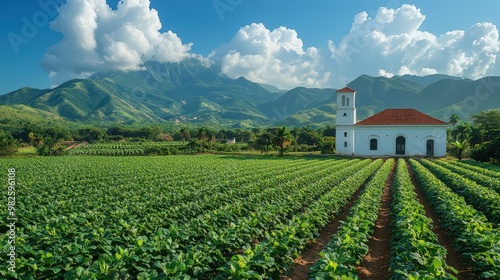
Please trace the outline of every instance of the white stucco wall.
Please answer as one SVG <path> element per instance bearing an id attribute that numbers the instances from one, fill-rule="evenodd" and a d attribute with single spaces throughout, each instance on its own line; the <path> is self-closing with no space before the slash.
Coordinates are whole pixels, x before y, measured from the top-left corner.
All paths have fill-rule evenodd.
<path id="1" fill-rule="evenodd" d="M 354 155 L 359 156 L 396 156 L 396 137 L 401 136 L 406 138 L 405 152 L 405 156 L 426 156 L 426 144 L 429 139 L 434 140 L 434 157 L 442 157 L 446 156 L 446 135 L 447 125 L 419 125 L 409 126 L 387 125 L 369 125 L 371 126 L 356 125 L 354 128 Z M 377 150 L 370 150 L 370 138 L 377 138 Z"/>
<path id="2" fill-rule="evenodd" d="M 336 154 L 339 155 L 348 155 L 350 156 L 354 154 L 355 147 L 354 138 L 354 133 L 353 126 L 344 126 L 338 125 L 336 128 Z M 347 143 L 347 146 L 344 144 Z"/>

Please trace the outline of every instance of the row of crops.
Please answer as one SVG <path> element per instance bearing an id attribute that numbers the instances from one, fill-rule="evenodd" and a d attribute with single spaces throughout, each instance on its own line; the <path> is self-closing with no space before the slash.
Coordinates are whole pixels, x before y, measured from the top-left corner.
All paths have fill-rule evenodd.
<path id="1" fill-rule="evenodd" d="M 332 237 L 330 242 L 326 245 L 321 253 L 321 258 L 310 268 L 310 275 L 315 278 L 320 279 L 333 279 L 336 277 L 344 277 L 355 278 L 357 274 L 356 267 L 369 252 L 368 243 L 378 216 L 382 196 L 382 192 L 394 163 L 394 159 L 388 159 L 366 186 L 356 205 L 351 208 L 350 213 L 343 224 Z"/>
<path id="2" fill-rule="evenodd" d="M 179 149 L 186 147 L 186 143 L 182 142 L 117 142 L 115 143 L 93 143 L 79 146 L 68 151 L 68 155 L 72 155 L 74 156 L 78 155 L 101 156 L 133 156 L 156 155 L 167 155 L 179 153 Z"/>
<path id="3" fill-rule="evenodd" d="M 444 182 L 437 177 L 446 179 L 456 174 L 449 170 L 434 169 L 434 173 L 430 170 L 436 165 L 436 161 L 432 162 L 427 160 L 417 161 L 410 158 L 409 162 L 415 172 L 416 179 L 425 195 L 439 217 L 442 226 L 452 235 L 455 248 L 481 277 L 496 279 L 500 278 L 500 230 L 494 221 L 499 218 L 484 210 L 480 211 L 466 201 L 480 202 L 481 198 L 477 196 L 477 192 L 484 192 L 498 198 L 498 193 L 491 192 L 491 188 L 479 185 L 463 176 L 456 177 L 457 182 L 450 181 Z M 461 184 L 464 179 L 472 184 L 470 189 Z M 487 205 L 487 201 L 491 201 L 491 197 L 485 196 L 483 204 Z M 499 210 L 493 208 L 494 212 Z M 494 218 L 489 220 L 488 216 Z"/>
<path id="4" fill-rule="evenodd" d="M 392 197 L 391 212 L 393 217 L 391 225 L 392 235 L 390 244 L 391 250 L 391 259 L 390 263 L 391 279 L 455 279 L 450 271 L 456 273 L 455 269 L 446 265 L 446 249 L 438 243 L 436 235 L 432 231 L 431 220 L 426 216 L 423 206 L 417 198 L 407 167 L 405 160 L 399 158 L 395 172 L 392 187 Z M 320 254 L 321 258 L 311 267 L 309 275 L 314 279 L 357 279 L 357 267 L 368 253 L 368 242 L 373 232 L 381 201 L 382 190 L 387 183 L 387 178 L 395 160 L 389 159 L 368 184 L 356 204 L 351 209 L 348 217 Z"/>
<path id="5" fill-rule="evenodd" d="M 17 190 L 16 213 L 16 274 L 10 276 L 25 279 L 277 279 L 287 272 L 293 261 L 334 217 L 346 207 L 356 191 L 361 191 L 348 216 L 323 250 L 320 259 L 310 268 L 309 277 L 317 279 L 356 279 L 357 267 L 368 252 L 368 243 L 378 216 L 382 193 L 393 171 L 392 196 L 391 278 L 396 279 L 453 279 L 456 270 L 445 263 L 446 249 L 440 245 L 432 231 L 432 224 L 415 194 L 409 171 L 413 172 L 427 199 L 433 206 L 443 225 L 452 235 L 456 246 L 471 267 L 483 277 L 498 277 L 500 273 L 500 236 L 498 228 L 498 196 L 496 171 L 483 166 L 438 161 L 391 159 L 283 158 L 200 155 L 165 157 L 71 157 L 7 159 L 0 160 L 0 170 L 16 169 Z M 9 250 L 8 235 L 0 235 L 0 262 L 6 263 Z M 0 277 L 8 277 L 7 268 L 0 267 Z M 5 206 L 0 213 L 6 221 L 8 212 Z M 462 170 L 472 170 L 467 167 L 478 169 L 470 174 Z M 7 232 L 8 228 L 2 227 L 1 232 Z"/>
<path id="6" fill-rule="evenodd" d="M 486 168 L 475 173 L 463 171 L 463 177 L 453 173 L 455 166 L 459 166 L 466 170 L 468 166 L 457 162 L 451 163 L 425 160 L 417 161 L 410 158 L 409 163 L 427 199 L 434 208 L 441 223 L 451 235 L 455 251 L 460 252 L 466 264 L 471 267 L 476 276 L 481 278 L 500 279 L 500 231 L 497 224 L 499 195 L 494 190 L 496 185 L 488 183 L 480 184 L 482 178 L 476 177 L 477 183 L 471 179 L 479 173 L 488 174 L 490 170 Z M 432 230 L 432 221 L 427 217 L 423 205 L 418 201 L 405 159 L 398 159 L 392 186 L 391 258 L 390 263 L 391 279 L 456 279 L 457 270 L 446 263 L 447 251 L 439 242 Z M 350 214 L 320 254 L 321 258 L 310 268 L 309 275 L 311 279 L 357 279 L 356 268 L 368 252 L 368 242 L 373 230 L 378 210 L 374 205 L 380 205 L 380 196 L 387 176 L 382 167 L 367 186 L 354 207 L 350 210 Z M 440 169 L 435 166 L 446 166 L 450 169 Z M 469 185 L 466 192 L 466 185 L 461 185 L 465 180 Z M 489 174 L 493 179 L 499 174 Z M 473 203 L 477 207 L 467 203 L 466 201 Z M 384 179 L 377 178 L 380 174 Z M 390 163 L 388 159 L 384 165 Z M 439 179 L 445 179 L 446 183 Z"/>

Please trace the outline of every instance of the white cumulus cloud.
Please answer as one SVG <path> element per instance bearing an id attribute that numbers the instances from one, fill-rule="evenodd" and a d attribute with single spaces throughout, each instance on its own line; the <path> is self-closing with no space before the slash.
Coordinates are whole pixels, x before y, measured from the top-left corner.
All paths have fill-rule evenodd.
<path id="1" fill-rule="evenodd" d="M 222 46 L 211 54 L 211 58 L 221 63 L 222 73 L 233 78 L 243 76 L 255 82 L 272 84 L 278 87 L 287 89 L 298 86 L 316 87 L 324 85 L 331 74 L 323 69 L 321 56 L 318 49 L 314 47 L 304 48 L 303 43 L 295 30 L 284 27 L 280 27 L 270 31 L 261 23 L 253 23 L 241 28 L 232 39 L 230 43 Z"/>
<path id="2" fill-rule="evenodd" d="M 426 18 L 416 6 L 406 4 L 396 9 L 381 7 L 372 18 L 365 11 L 355 15 L 350 31 L 336 44 L 331 41 L 326 42 L 327 48 L 312 47 L 304 48 L 304 44 L 295 30 L 283 26 L 272 30 L 268 29 L 261 23 L 255 23 L 242 27 L 228 44 L 222 46 L 211 54 L 210 58 L 221 63 L 223 73 L 234 78 L 243 76 L 255 82 L 268 83 L 283 88 L 289 88 L 297 86 L 320 87 L 338 87 L 344 85 L 345 79 L 352 80 L 363 74 L 389 77 L 406 74 L 425 75 L 440 73 L 477 79 L 489 75 L 500 75 L 500 65 L 495 64 L 500 50 L 499 34 L 496 26 L 490 23 L 478 23 L 465 30 L 453 30 L 437 35 L 421 29 L 422 24 Z"/>
<path id="3" fill-rule="evenodd" d="M 490 23 L 478 23 L 466 30 L 453 30 L 440 35 L 436 35 L 419 29 L 426 18 L 416 6 L 406 4 L 396 9 L 380 8 L 372 19 L 366 12 L 361 12 L 355 16 L 350 32 L 342 38 L 338 46 L 330 41 L 329 46 L 331 58 L 327 67 L 333 74 L 329 85 L 342 83 L 341 77 L 346 76 L 353 79 L 363 74 L 387 76 L 408 74 L 425 75 L 441 73 L 472 78 L 479 78 L 486 75 L 499 74 L 494 72 L 497 55 L 500 50 L 500 43 L 496 26 Z"/>
<path id="4" fill-rule="evenodd" d="M 208 62 L 212 60 L 221 64 L 222 73 L 232 78 L 243 76 L 255 82 L 271 84 L 286 89 L 298 86 L 315 87 L 338 87 L 344 85 L 345 79 L 352 80 L 363 74 L 391 77 L 404 74 L 425 75 L 440 73 L 471 78 L 500 74 L 500 62 L 496 63 L 500 48 L 499 34 L 496 26 L 490 23 L 478 23 L 465 30 L 451 30 L 442 34 L 436 34 L 420 29 L 426 18 L 416 6 L 406 4 L 396 9 L 381 7 L 372 18 L 365 11 L 355 15 L 350 31 L 339 42 L 325 41 L 325 47 L 304 47 L 304 43 L 295 30 L 282 26 L 271 30 L 261 23 L 253 23 L 240 28 L 229 43 L 223 45 L 204 58 L 190 53 L 192 43 L 185 44 L 173 31 L 160 32 L 162 27 L 157 11 L 150 8 L 150 0 L 121 0 L 115 10 L 109 7 L 105 0 L 69 0 L 59 10 L 59 15 L 50 26 L 64 36 L 59 43 L 48 48 L 42 61 L 42 66 L 56 84 L 77 77 L 84 78 L 96 72 L 119 70 L 140 70 L 144 62 L 152 60 L 160 62 L 178 62 L 188 57 L 196 57 Z M 334 32 L 326 29 L 321 32 Z"/>
<path id="5" fill-rule="evenodd" d="M 139 70 L 144 62 L 151 60 L 161 62 L 178 62 L 193 55 L 189 53 L 192 44 L 183 44 L 180 38 L 172 31 L 160 32 L 162 26 L 156 10 L 150 8 L 150 0 L 124 0 L 119 2 L 116 11 L 108 6 L 105 0 L 68 0 L 66 4 L 60 7 L 58 16 L 51 25 L 52 29 L 61 33 L 63 37 L 59 43 L 48 48 L 41 63 L 42 67 L 57 84 L 72 78 L 84 78 L 96 72 L 119 70 Z"/>

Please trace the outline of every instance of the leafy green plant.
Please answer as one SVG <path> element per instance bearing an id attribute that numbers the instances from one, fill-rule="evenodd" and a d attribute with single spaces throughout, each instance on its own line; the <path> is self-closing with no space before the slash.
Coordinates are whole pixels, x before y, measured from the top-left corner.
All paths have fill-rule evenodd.
<path id="1" fill-rule="evenodd" d="M 410 164 L 427 200 L 431 203 L 440 219 L 441 223 L 452 235 L 455 248 L 465 257 L 475 271 L 483 278 L 497 279 L 500 275 L 500 230 L 492 225 L 481 212 L 476 210 L 465 202 L 464 199 L 455 193 L 446 185 L 421 164 L 417 160 L 409 159 Z"/>
<path id="2" fill-rule="evenodd" d="M 290 159 L 207 155 L 203 156 L 141 157 L 73 157 L 1 159 L 0 168 L 16 167 L 22 173 L 18 182 L 23 188 L 23 195 L 18 197 L 17 211 L 23 218 L 19 222 L 16 267 L 17 277 L 85 279 L 133 278 L 144 279 L 159 277 L 165 279 L 208 278 L 237 251 L 266 238 L 267 234 L 281 224 L 289 223 L 294 215 L 315 201 L 331 188 L 369 164 L 370 160 L 291 158 Z M 1 235 L 0 244 L 7 244 L 7 235 Z M 0 269 L 0 277 L 7 277 L 7 270 Z M 1 254 L 0 261 L 4 261 L 6 254 Z M 3 208 L 1 215 L 7 214 Z"/>
<path id="3" fill-rule="evenodd" d="M 481 185 L 492 189 L 499 193 L 500 193 L 500 173 L 492 172 L 488 170 L 482 168 L 469 165 L 458 162 L 447 162 L 440 160 L 434 160 L 432 162 L 444 167 L 449 170 L 462 176 L 468 179 L 472 180 Z"/>
<path id="4" fill-rule="evenodd" d="M 418 200 L 404 159 L 399 158 L 393 184 L 392 193 L 393 198 L 391 207 L 393 218 L 391 225 L 392 232 L 391 245 L 391 259 L 390 268 L 392 272 L 391 279 L 407 279 L 411 276 L 426 279 L 457 279 L 445 270 L 448 269 L 457 273 L 455 269 L 446 265 L 445 261 L 446 257 L 446 249 L 438 243 L 436 235 L 432 231 L 431 220 L 427 217 L 423 206 Z"/>
<path id="5" fill-rule="evenodd" d="M 383 163 L 380 158 L 345 180 L 314 202 L 301 213 L 294 216 L 290 222 L 278 226 L 266 236 L 266 239 L 260 243 L 246 249 L 243 254 L 234 257 L 223 266 L 218 269 L 221 273 L 215 279 L 253 279 L 251 278 L 238 278 L 244 275 L 253 275 L 250 271 L 256 271 L 265 279 L 276 278 L 293 263 L 293 258 L 297 257 L 306 244 L 316 236 L 319 230 L 325 226 L 330 218 L 336 214 L 346 203 L 360 185 L 372 175 Z M 266 262 L 264 267 L 261 262 L 256 262 L 257 258 L 263 258 L 273 262 L 272 263 Z M 239 274 L 235 276 L 233 268 L 237 265 L 240 267 Z M 241 269 L 248 272 L 242 272 Z"/>
<path id="6" fill-rule="evenodd" d="M 321 258 L 310 268 L 309 272 L 310 278 L 317 279 L 353 279 L 357 278 L 357 272 L 356 267 L 368 252 L 368 243 L 374 229 L 381 203 L 382 192 L 394 163 L 394 159 L 388 159 L 377 172 L 366 186 L 362 194 L 350 211 L 349 215 L 344 222 L 333 236 L 331 240 L 320 253 Z"/>
<path id="7" fill-rule="evenodd" d="M 18 172 L 16 178 L 20 191 L 16 201 L 16 214 L 23 217 L 16 222 L 16 275 L 10 275 L 5 267 L 0 267 L 0 278 L 39 279 L 208 279 L 233 273 L 237 279 L 267 279 L 282 274 L 309 241 L 316 237 L 320 229 L 343 208 L 352 195 L 382 164 L 381 160 L 360 159 L 252 157 L 207 155 L 199 156 L 174 155 L 167 157 L 44 157 L 0 159 L 0 170 L 15 167 Z M 457 232 L 471 233 L 456 239 L 460 246 L 468 245 L 470 239 L 478 250 L 469 249 L 477 270 L 486 274 L 498 273 L 491 267 L 498 267 L 497 256 L 493 248 L 498 248 L 498 238 L 484 216 L 477 212 L 476 221 L 465 219 L 454 223 Z M 8 236 L 4 234 L 0 236 L 0 262 L 6 262 Z M 0 208 L 0 215 L 6 218 L 7 208 Z"/>
<path id="8" fill-rule="evenodd" d="M 473 206 L 478 210 L 479 210 L 493 223 L 497 226 L 500 224 L 500 194 L 489 188 L 481 186 L 459 174 L 456 174 L 441 166 L 428 160 L 423 159 L 421 163 L 438 177 L 442 181 L 455 192 L 465 198 L 465 201 Z"/>

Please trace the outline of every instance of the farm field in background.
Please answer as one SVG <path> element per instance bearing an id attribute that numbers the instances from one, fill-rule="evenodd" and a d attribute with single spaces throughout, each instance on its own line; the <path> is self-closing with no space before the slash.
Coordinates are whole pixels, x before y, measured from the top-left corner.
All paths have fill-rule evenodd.
<path id="1" fill-rule="evenodd" d="M 186 146 L 186 143 L 180 142 L 131 142 L 123 143 L 117 142 L 119 143 L 96 143 L 81 145 L 75 148 L 71 149 L 66 153 L 69 155 L 79 155 L 102 156 L 140 156 L 152 153 L 165 154 L 173 154 L 176 149 L 177 148 Z"/>
<path id="2" fill-rule="evenodd" d="M 354 159 L 331 157 L 292 157 L 212 155 L 173 155 L 169 156 L 79 156 L 0 159 L 1 181 L 6 182 L 8 168 L 16 168 L 16 276 L 20 279 L 260 279 L 287 277 L 294 261 L 301 256 L 342 211 L 349 211 L 347 216 L 311 265 L 308 276 L 320 279 L 334 279 L 343 275 L 355 279 L 370 247 L 369 242 L 375 229 L 385 189 L 390 189 L 391 205 L 390 275 L 394 279 L 432 279 L 437 278 L 452 279 L 461 273 L 446 260 L 447 250 L 433 232 L 433 222 L 423 209 L 422 200 L 430 205 L 468 271 L 477 277 L 500 279 L 500 178 L 498 169 L 490 165 L 438 160 L 390 159 Z M 7 226 L 0 226 L 0 263 L 7 263 L 9 248 Z M 0 279 L 8 276 L 7 266 L 0 266 Z M 1 207 L 0 216 L 7 222 L 7 207 Z M 144 147 L 128 147 L 139 155 Z M 94 151 L 105 148 L 93 147 Z"/>

